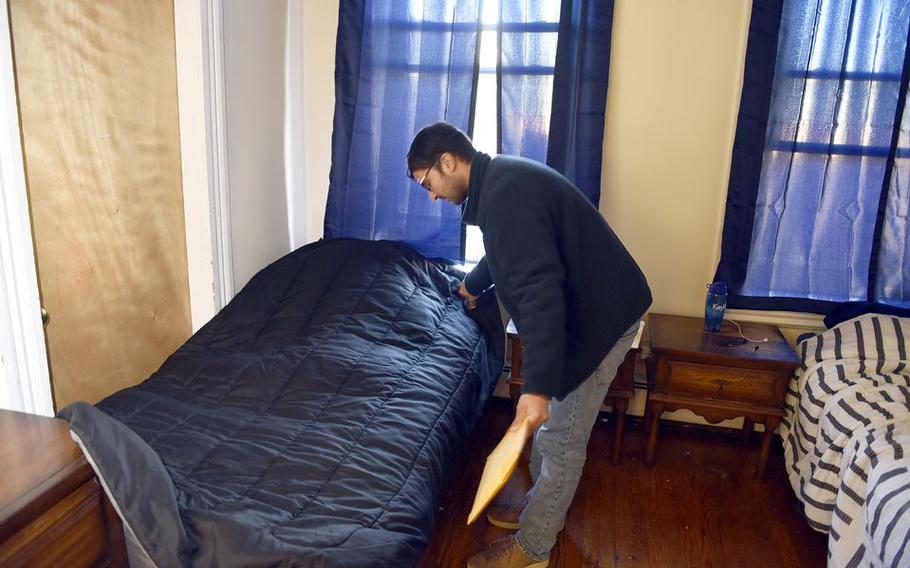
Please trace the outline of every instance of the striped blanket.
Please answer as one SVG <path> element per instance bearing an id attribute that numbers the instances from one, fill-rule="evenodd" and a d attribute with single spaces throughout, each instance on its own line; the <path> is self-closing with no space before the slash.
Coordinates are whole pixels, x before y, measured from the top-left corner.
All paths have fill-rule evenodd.
<path id="1" fill-rule="evenodd" d="M 828 556 L 830 566 L 910 566 L 910 481 L 910 319 L 868 314 L 845 322 L 800 343 L 801 363 L 790 385 L 786 400 L 786 415 L 780 427 L 791 485 L 802 503 L 810 525 L 817 530 L 829 533 Z"/>

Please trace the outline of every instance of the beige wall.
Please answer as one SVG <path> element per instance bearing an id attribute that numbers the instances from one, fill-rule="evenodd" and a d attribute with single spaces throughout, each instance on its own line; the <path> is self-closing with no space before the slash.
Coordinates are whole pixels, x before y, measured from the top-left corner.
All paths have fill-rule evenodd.
<path id="1" fill-rule="evenodd" d="M 703 311 L 704 285 L 712 279 L 717 261 L 731 150 L 737 115 L 750 10 L 750 0 L 697 0 L 667 1 L 616 0 L 605 135 L 601 210 L 641 265 L 654 291 L 653 312 L 698 316 Z"/>

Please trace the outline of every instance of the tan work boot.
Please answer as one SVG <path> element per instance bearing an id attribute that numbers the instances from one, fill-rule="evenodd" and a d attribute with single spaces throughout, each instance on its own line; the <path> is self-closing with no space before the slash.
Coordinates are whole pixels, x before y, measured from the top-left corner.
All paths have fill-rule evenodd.
<path id="1" fill-rule="evenodd" d="M 550 559 L 536 560 L 525 554 L 510 535 L 492 542 L 488 549 L 473 556 L 467 561 L 467 568 L 547 568 Z"/>

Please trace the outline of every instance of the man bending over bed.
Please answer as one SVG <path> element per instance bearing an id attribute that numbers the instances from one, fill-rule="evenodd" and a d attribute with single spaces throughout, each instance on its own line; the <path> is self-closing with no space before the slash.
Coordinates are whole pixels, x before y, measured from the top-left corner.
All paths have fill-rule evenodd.
<path id="1" fill-rule="evenodd" d="M 427 191 L 431 200 L 441 199 L 463 207 L 462 222 L 481 228 L 486 255 L 461 284 L 459 292 L 470 310 L 482 292 L 495 283 L 497 295 L 519 331 L 524 347 L 522 392 L 510 430 L 515 430 L 526 417 L 534 433 L 530 469 L 533 483 L 523 508 L 491 507 L 487 516 L 491 524 L 518 531 L 468 559 L 468 567 L 545 567 L 575 493 L 586 458 L 587 443 L 601 405 L 617 369 L 630 348 L 642 317 L 653 300 L 646 279 L 632 257 L 588 198 L 564 176 L 545 165 L 523 158 L 500 155 L 492 157 L 476 150 L 465 133 L 448 123 L 440 122 L 423 128 L 414 138 L 407 156 L 409 175 Z"/>

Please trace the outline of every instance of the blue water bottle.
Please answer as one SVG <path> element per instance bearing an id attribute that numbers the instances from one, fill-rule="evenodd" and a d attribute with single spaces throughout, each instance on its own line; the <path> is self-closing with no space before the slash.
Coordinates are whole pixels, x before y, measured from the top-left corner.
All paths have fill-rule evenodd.
<path id="1" fill-rule="evenodd" d="M 708 291 L 706 296 L 705 311 L 705 319 L 704 330 L 707 332 L 716 332 L 720 331 L 727 302 L 727 284 L 721 280 L 707 285 Z"/>

